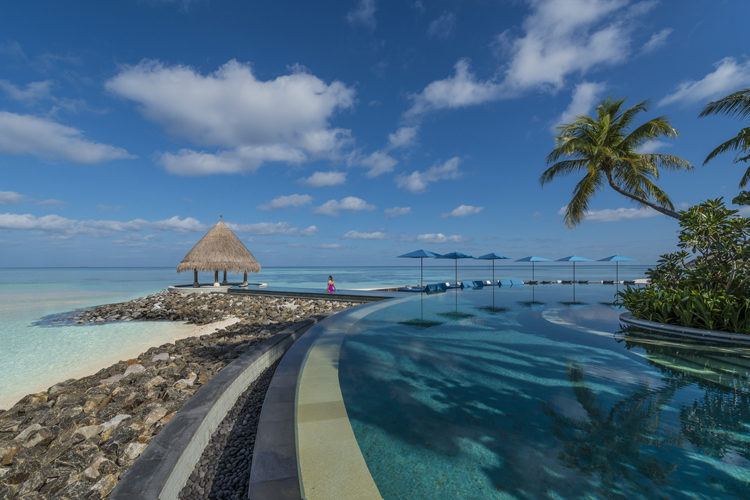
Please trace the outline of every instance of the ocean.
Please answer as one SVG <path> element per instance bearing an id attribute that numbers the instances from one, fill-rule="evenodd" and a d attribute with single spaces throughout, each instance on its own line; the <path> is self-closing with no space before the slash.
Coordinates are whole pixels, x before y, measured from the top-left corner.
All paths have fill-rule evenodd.
<path id="1" fill-rule="evenodd" d="M 0 365 L 4 374 L 0 379 L 0 409 L 9 407 L 26 394 L 42 391 L 62 380 L 89 375 L 120 360 L 134 357 L 147 349 L 195 333 L 195 327 L 171 322 L 121 322 L 99 325 L 52 325 L 43 320 L 49 316 L 102 304 L 124 301 L 150 294 L 172 285 L 192 282 L 192 273 L 177 274 L 174 268 L 0 268 Z M 269 287 L 326 288 L 328 275 L 333 275 L 338 290 L 369 288 L 419 283 L 419 260 L 408 261 L 414 265 L 382 267 L 265 267 L 260 273 L 248 275 L 248 281 L 268 283 Z M 576 279 L 583 280 L 615 279 L 615 265 L 607 263 L 576 265 Z M 536 280 L 572 279 L 572 264 L 542 263 L 535 266 Z M 454 262 L 449 260 L 442 265 L 434 265 L 434 261 L 424 261 L 424 283 L 454 280 Z M 495 266 L 495 279 L 531 279 L 531 265 L 517 264 Z M 491 279 L 491 264 L 477 265 L 474 260 L 470 266 L 458 261 L 459 280 Z M 648 265 L 619 265 L 619 279 L 644 278 Z M 213 273 L 200 273 L 200 281 L 207 283 L 213 281 Z M 241 281 L 241 276 L 229 274 L 229 281 Z"/>

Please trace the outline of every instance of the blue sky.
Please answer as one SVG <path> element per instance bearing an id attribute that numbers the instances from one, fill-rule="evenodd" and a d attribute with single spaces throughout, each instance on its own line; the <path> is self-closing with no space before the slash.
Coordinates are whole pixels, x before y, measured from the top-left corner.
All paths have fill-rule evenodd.
<path id="1" fill-rule="evenodd" d="M 737 118 L 697 116 L 704 103 L 750 85 L 749 3 L 741 1 L 643 1 L 614 0 L 418 1 L 253 2 L 208 0 L 89 2 L 12 2 L 4 6 L 0 24 L 0 266 L 106 266 L 175 265 L 221 214 L 264 266 L 408 264 L 393 257 L 418 248 L 481 254 L 494 251 L 517 258 L 532 254 L 555 258 L 573 254 L 598 258 L 620 252 L 648 263 L 675 247 L 677 224 L 606 190 L 597 195 L 586 220 L 572 231 L 564 225 L 561 213 L 578 178 L 563 178 L 541 188 L 538 180 L 554 142 L 554 126 L 592 109 L 602 97 L 628 97 L 628 103 L 652 99 L 644 119 L 667 114 L 681 137 L 649 145 L 649 150 L 679 155 L 698 167 L 691 173 L 664 173 L 659 183 L 680 209 L 707 198 L 736 195 L 743 170 L 729 153 L 701 167 L 705 155 L 744 126 Z"/>

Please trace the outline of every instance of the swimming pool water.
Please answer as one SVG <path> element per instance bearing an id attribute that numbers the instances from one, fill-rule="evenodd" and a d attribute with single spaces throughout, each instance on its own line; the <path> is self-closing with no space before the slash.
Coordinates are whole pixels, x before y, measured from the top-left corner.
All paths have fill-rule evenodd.
<path id="1" fill-rule="evenodd" d="M 748 380 L 750 349 L 717 349 L 638 332 L 622 332 L 617 318 L 622 311 L 610 305 L 615 287 L 599 285 L 576 286 L 574 299 L 572 286 L 546 286 L 455 291 L 420 297 L 374 312 L 359 322 L 359 334 L 348 336 L 341 349 L 339 377 L 347 413 L 368 467 L 383 498 L 746 498 L 750 472 L 750 402 Z"/>

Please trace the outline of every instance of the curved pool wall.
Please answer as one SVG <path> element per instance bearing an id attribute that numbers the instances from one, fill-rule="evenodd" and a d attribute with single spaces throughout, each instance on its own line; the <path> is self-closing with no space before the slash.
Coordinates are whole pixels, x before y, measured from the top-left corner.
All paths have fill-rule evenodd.
<path id="1" fill-rule="evenodd" d="M 694 343 L 619 325 L 621 310 L 611 304 L 613 288 L 599 285 L 575 287 L 559 285 L 502 289 L 466 290 L 370 305 L 337 316 L 338 327 L 323 330 L 309 351 L 298 380 L 296 433 L 298 462 L 304 496 L 309 499 L 332 497 L 349 490 L 351 476 L 364 480 L 366 497 L 401 498 L 578 498 L 582 497 L 645 498 L 742 498 L 750 481 L 750 349 Z M 307 417 L 300 418 L 301 404 L 308 406 Z M 322 367 L 323 373 L 305 372 L 312 366 Z M 326 486 L 316 492 L 315 483 Z"/>

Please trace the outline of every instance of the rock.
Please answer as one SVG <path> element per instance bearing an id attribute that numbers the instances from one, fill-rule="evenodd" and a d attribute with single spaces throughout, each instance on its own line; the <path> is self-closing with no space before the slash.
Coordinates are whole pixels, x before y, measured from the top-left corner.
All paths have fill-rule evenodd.
<path id="1" fill-rule="evenodd" d="M 55 438 L 56 434 L 46 428 L 41 428 L 30 435 L 28 439 L 22 443 L 24 447 L 29 448 L 36 446 L 46 446 L 52 442 Z"/>
<path id="2" fill-rule="evenodd" d="M 197 377 L 197 375 L 192 371 L 187 378 L 180 379 L 173 384 L 176 389 L 181 390 L 193 385 Z"/>
<path id="3" fill-rule="evenodd" d="M 170 356 L 169 357 L 169 353 L 165 352 L 163 352 L 153 356 L 151 359 L 151 362 L 154 363 L 161 361 L 168 361 Z"/>
<path id="4" fill-rule="evenodd" d="M 147 445 L 146 443 L 134 442 L 130 442 L 124 449 L 121 456 L 118 459 L 118 463 L 121 465 L 129 465 L 136 460 L 145 449 L 146 449 Z"/>
<path id="5" fill-rule="evenodd" d="M 150 412 L 146 417 L 143 422 L 144 428 L 149 428 L 164 417 L 167 413 L 166 409 L 162 407 L 157 407 Z"/>
<path id="6" fill-rule="evenodd" d="M 90 425 L 88 426 L 79 427 L 74 433 L 73 436 L 74 440 L 80 441 L 83 440 L 87 440 L 100 434 L 103 430 L 101 425 Z"/>
<path id="7" fill-rule="evenodd" d="M 132 374 L 140 373 L 145 371 L 145 367 L 141 364 L 133 364 L 128 366 L 124 374 L 124 378 Z"/>
<path id="8" fill-rule="evenodd" d="M 117 426 L 125 420 L 132 417 L 128 414 L 117 414 L 117 415 L 101 425 L 103 431 Z"/>
<path id="9" fill-rule="evenodd" d="M 112 474 L 108 474 L 98 481 L 95 485 L 90 488 L 90 491 L 96 492 L 98 494 L 102 497 L 108 496 L 117 484 L 117 477 Z"/>
<path id="10" fill-rule="evenodd" d="M 92 482 L 99 478 L 100 474 L 99 467 L 106 459 L 103 455 L 98 455 L 94 460 L 82 473 L 84 478 Z"/>
<path id="11" fill-rule="evenodd" d="M 0 449 L 0 465 L 7 466 L 11 464 L 15 455 L 20 449 L 20 447 L 16 445 L 17 446 L 7 446 Z"/>
<path id="12" fill-rule="evenodd" d="M 100 380 L 100 384 L 103 385 L 108 385 L 116 383 L 123 379 L 125 375 L 124 374 L 120 374 L 118 375 L 114 375 L 110 377 L 103 379 Z"/>
<path id="13" fill-rule="evenodd" d="M 41 429 L 42 427 L 40 424 L 34 423 L 25 428 L 25 429 L 14 438 L 14 441 L 23 442 L 33 433 Z"/>
<path id="14" fill-rule="evenodd" d="M 144 389 L 148 391 L 155 387 L 159 387 L 164 385 L 168 382 L 164 378 L 158 375 L 152 378 L 144 384 Z"/>

